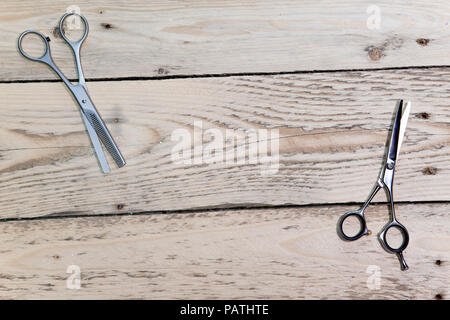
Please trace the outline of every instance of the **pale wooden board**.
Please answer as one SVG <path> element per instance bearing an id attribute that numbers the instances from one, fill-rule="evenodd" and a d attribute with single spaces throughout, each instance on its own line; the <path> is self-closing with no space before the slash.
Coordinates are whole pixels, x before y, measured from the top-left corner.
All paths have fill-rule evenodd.
<path id="1" fill-rule="evenodd" d="M 411 241 L 405 253 L 406 260 L 410 267 L 409 271 L 401 271 L 396 256 L 383 251 L 375 235 L 363 238 L 355 242 L 344 242 L 336 235 L 336 222 L 340 215 L 356 206 L 332 206 L 263 210 L 245 210 L 154 215 L 72 218 L 45 220 L 5 222 L 0 223 L 0 298 L 79 299 L 83 298 L 218 299 L 435 299 L 437 294 L 447 300 L 450 294 L 450 251 L 449 204 L 411 204 L 397 206 L 398 219 L 409 229 Z M 366 212 L 369 228 L 376 234 L 387 221 L 388 213 L 385 204 L 368 207 Z M 67 268 L 71 264 L 81 268 L 81 290 L 66 289 Z M 375 265 L 381 269 L 380 288 L 371 290 L 366 285 L 370 275 L 366 268 Z"/>
<path id="2" fill-rule="evenodd" d="M 111 160 L 112 173 L 104 175 L 100 171 L 76 106 L 61 83 L 0 84 L 0 146 L 0 202 L 2 218 L 50 215 L 115 213 L 216 207 L 355 202 L 363 201 L 377 180 L 397 98 L 412 99 L 412 110 L 398 164 L 395 186 L 395 200 L 400 201 L 449 201 L 450 171 L 449 82 L 449 70 L 432 70 L 324 73 L 300 75 L 264 76 L 147 81 L 95 82 L 89 84 L 92 96 L 128 163 L 124 168 L 118 169 Z M 241 135 L 248 129 L 257 128 L 279 129 L 280 158 L 279 171 L 270 175 L 262 175 L 265 165 L 232 163 L 184 165 L 172 162 L 171 153 L 176 141 L 171 141 L 172 131 L 182 128 L 192 130 L 195 121 L 203 121 L 203 128 L 229 129 Z M 382 193 L 374 200 L 386 201 Z M 427 113 L 428 119 L 421 119 L 421 113 Z"/>
<path id="3" fill-rule="evenodd" d="M 51 46 L 55 60 L 69 77 L 75 77 L 71 52 L 60 37 L 55 37 L 55 27 L 68 6 L 77 5 L 90 23 L 90 33 L 82 51 L 85 73 L 88 78 L 145 77 L 177 75 L 295 71 L 438 65 L 450 65 L 450 24 L 450 3 L 445 0 L 430 1 L 426 0 L 402 1 L 393 2 L 389 0 L 303 1 L 274 0 L 270 1 L 206 1 L 146 1 L 140 0 L 118 1 L 17 1 L 0 1 L 0 80 L 22 80 L 55 79 L 56 75 L 45 66 L 27 61 L 18 54 L 16 41 L 22 31 L 31 29 L 41 31 L 52 38 Z M 381 11 L 380 30 L 372 30 L 367 27 L 367 21 L 371 14 L 366 11 L 375 4 Z"/>

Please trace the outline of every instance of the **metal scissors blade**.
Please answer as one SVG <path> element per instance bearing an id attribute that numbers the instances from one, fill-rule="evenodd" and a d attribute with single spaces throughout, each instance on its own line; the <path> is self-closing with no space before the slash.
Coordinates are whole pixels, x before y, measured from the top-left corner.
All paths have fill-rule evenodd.
<path id="1" fill-rule="evenodd" d="M 83 112 L 81 112 L 82 117 L 86 127 L 92 144 L 101 168 L 103 173 L 108 173 L 110 172 L 110 168 L 108 164 L 102 148 L 98 137 L 95 131 L 95 130 Z"/>
<path id="2" fill-rule="evenodd" d="M 116 163 L 118 167 L 123 167 L 126 163 L 124 159 L 112 137 L 103 121 L 97 111 L 93 107 L 88 109 L 82 109 L 84 114 L 93 128 L 97 137 L 97 134 L 101 141 Z"/>
<path id="3" fill-rule="evenodd" d="M 405 132 L 409 117 L 411 107 L 411 103 L 409 100 L 406 104 L 406 108 L 405 106 L 401 119 L 401 122 L 399 135 L 399 139 L 397 151 L 397 155 L 398 157 L 403 140 Z"/>
<path id="4" fill-rule="evenodd" d="M 397 111 L 389 145 L 389 151 L 387 160 L 395 163 L 398 156 L 405 132 L 406 127 L 410 110 L 411 103 L 407 102 L 405 107 L 404 101 L 400 99 Z"/>

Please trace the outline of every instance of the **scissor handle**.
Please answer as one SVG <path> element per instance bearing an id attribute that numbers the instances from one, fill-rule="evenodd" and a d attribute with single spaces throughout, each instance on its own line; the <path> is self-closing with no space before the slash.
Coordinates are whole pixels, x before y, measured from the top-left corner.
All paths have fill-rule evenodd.
<path id="1" fill-rule="evenodd" d="M 50 47 L 49 43 L 50 39 L 41 33 L 36 31 L 29 30 L 23 32 L 18 39 L 18 48 L 20 53 L 26 58 L 30 60 L 39 62 L 44 63 L 54 70 L 67 86 L 70 88 L 71 84 L 70 82 L 59 69 L 55 64 L 51 56 Z M 37 58 L 32 57 L 25 53 L 22 47 L 22 43 L 23 39 L 27 34 L 35 34 L 42 38 L 45 44 L 46 48 L 45 53 L 41 57 Z"/>
<path id="2" fill-rule="evenodd" d="M 409 235 L 407 230 L 402 224 L 395 220 L 392 221 L 386 225 L 379 235 L 382 244 L 384 248 L 388 251 L 392 253 L 400 253 L 404 251 L 408 245 L 409 241 Z M 391 247 L 387 241 L 387 233 L 389 229 L 394 228 L 395 228 L 399 230 L 402 236 L 402 242 L 400 246 L 396 248 Z"/>
<path id="3" fill-rule="evenodd" d="M 86 38 L 88 34 L 89 30 L 89 26 L 87 21 L 85 17 L 82 15 L 75 12 L 68 12 L 63 15 L 60 20 L 59 25 L 59 30 L 62 37 L 72 48 L 81 46 L 81 45 Z M 80 18 L 84 25 L 84 33 L 82 37 L 79 40 L 73 41 L 67 38 L 63 27 L 64 26 L 64 22 L 69 16 L 73 16 L 73 15 L 77 16 Z"/>
<path id="4" fill-rule="evenodd" d="M 59 30 L 61 35 L 66 42 L 71 48 L 73 52 L 75 58 L 78 75 L 79 84 L 85 85 L 85 80 L 81 64 L 80 51 L 81 46 L 87 36 L 89 30 L 89 26 L 87 21 L 85 17 L 75 12 L 68 12 L 61 17 L 59 24 Z M 64 22 L 68 17 L 74 15 L 80 17 L 84 25 L 84 33 L 82 37 L 77 41 L 73 41 L 67 38 L 65 34 L 63 26 L 64 26 Z"/>
<path id="5" fill-rule="evenodd" d="M 379 235 L 379 239 L 384 249 L 391 253 L 395 253 L 399 259 L 401 266 L 401 270 L 406 270 L 409 268 L 403 256 L 403 252 L 408 245 L 409 241 L 409 235 L 407 229 L 400 223 L 397 220 L 393 219 L 390 223 L 386 225 Z M 387 241 L 387 238 L 386 238 L 388 230 L 392 228 L 395 228 L 399 230 L 402 236 L 402 242 L 400 246 L 396 248 L 391 247 Z"/>
<path id="6" fill-rule="evenodd" d="M 26 58 L 33 61 L 41 62 L 49 64 L 52 61 L 50 53 L 49 38 L 48 38 L 40 32 L 31 30 L 26 30 L 28 31 L 25 31 L 19 36 L 18 41 L 18 48 L 20 53 Z M 35 34 L 39 36 L 43 41 L 45 44 L 45 51 L 41 57 L 36 58 L 32 57 L 25 52 L 22 47 L 22 42 L 24 37 L 29 34 Z"/>
<path id="7" fill-rule="evenodd" d="M 369 232 L 367 228 L 366 221 L 364 216 L 364 212 L 363 210 L 359 210 L 359 211 L 348 212 L 342 216 L 341 217 L 338 222 L 338 232 L 341 237 L 345 240 L 349 241 L 353 241 L 358 239 L 362 237 L 363 235 L 367 235 Z M 360 229 L 356 235 L 352 236 L 350 236 L 346 235 L 343 229 L 343 225 L 345 221 L 345 220 L 350 217 L 356 217 L 359 222 L 360 226 Z"/>

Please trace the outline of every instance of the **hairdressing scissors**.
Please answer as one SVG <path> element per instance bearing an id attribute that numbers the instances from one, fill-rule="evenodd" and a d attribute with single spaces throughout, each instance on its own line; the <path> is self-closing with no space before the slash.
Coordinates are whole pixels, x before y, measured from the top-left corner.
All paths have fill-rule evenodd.
<path id="1" fill-rule="evenodd" d="M 65 41 L 71 48 L 73 52 L 76 64 L 78 75 L 78 84 L 72 84 L 65 76 L 55 64 L 51 56 L 49 43 L 51 39 L 38 32 L 29 30 L 24 32 L 19 36 L 18 43 L 18 48 L 21 54 L 26 58 L 33 61 L 44 63 L 54 70 L 72 93 L 80 108 L 82 117 L 99 162 L 101 168 L 104 173 L 110 172 L 110 170 L 100 142 L 101 141 L 116 163 L 120 167 L 124 166 L 126 163 L 117 146 L 89 96 L 85 80 L 82 69 L 80 57 L 80 48 L 87 36 L 89 29 L 87 20 L 81 15 L 70 11 L 62 16 L 59 23 L 59 30 L 61 35 Z M 35 34 L 42 38 L 46 47 L 44 54 L 38 58 L 34 58 L 26 54 L 22 47 L 22 40 L 28 34 Z M 63 25 L 66 18 L 73 15 L 79 16 L 84 25 L 84 34 L 78 41 L 72 41 L 67 38 L 63 29 Z"/>
<path id="2" fill-rule="evenodd" d="M 402 99 L 400 100 L 391 134 L 387 155 L 377 183 L 373 191 L 370 195 L 368 199 L 360 209 L 356 211 L 346 213 L 339 219 L 338 226 L 338 232 L 342 238 L 349 241 L 353 241 L 358 239 L 365 235 L 371 234 L 367 228 L 364 211 L 376 194 L 382 188 L 386 191 L 387 197 L 390 204 L 390 220 L 379 234 L 379 239 L 384 249 L 391 253 L 395 253 L 398 256 L 402 270 L 407 270 L 408 267 L 403 256 L 403 252 L 406 248 L 409 242 L 409 235 L 407 229 L 396 219 L 394 206 L 393 193 L 393 184 L 395 167 L 405 131 L 411 105 L 408 101 L 405 107 Z M 343 226 L 344 221 L 350 217 L 356 217 L 360 224 L 360 230 L 355 236 L 349 236 L 344 233 Z M 395 228 L 399 230 L 402 236 L 402 242 L 400 246 L 396 248 L 391 247 L 388 243 L 386 237 L 388 232 L 391 228 Z"/>

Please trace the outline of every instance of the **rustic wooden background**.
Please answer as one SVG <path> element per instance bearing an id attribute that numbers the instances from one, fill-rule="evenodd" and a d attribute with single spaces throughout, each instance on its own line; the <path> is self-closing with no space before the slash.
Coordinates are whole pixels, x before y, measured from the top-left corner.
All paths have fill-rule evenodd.
<path id="1" fill-rule="evenodd" d="M 446 1 L 376 1 L 381 13 L 380 29 L 372 30 L 366 26 L 372 1 L 359 0 L 339 1 L 192 1 L 5 1 L 0 3 L 0 220 L 0 298 L 201 298 L 445 299 L 450 297 L 450 125 L 450 54 L 450 3 Z M 104 176 L 100 171 L 76 105 L 56 75 L 46 66 L 25 60 L 17 51 L 17 37 L 22 31 L 33 28 L 51 37 L 52 57 L 68 77 L 76 79 L 72 55 L 56 29 L 60 17 L 70 5 L 77 5 L 90 23 L 90 33 L 82 49 L 82 59 L 90 93 L 129 164 L 118 170 L 110 160 L 113 172 Z M 353 243 L 341 242 L 336 233 L 337 218 L 360 205 L 377 179 L 396 100 L 412 100 L 412 110 L 396 176 L 395 195 L 399 219 L 409 228 L 411 240 L 405 254 L 410 270 L 402 273 L 396 258 L 382 250 L 375 236 L 389 217 L 382 192 L 367 211 L 368 224 L 374 235 Z M 249 129 L 279 129 L 280 169 L 273 175 L 261 175 L 258 164 L 224 164 L 178 165 L 171 162 L 172 132 L 180 128 L 193 130 L 194 121 L 202 121 L 205 128 L 231 129 L 240 134 Z M 66 289 L 67 266 L 78 265 L 81 269 L 81 290 Z M 380 289 L 368 289 L 369 265 L 380 266 L 381 280 Z"/>

